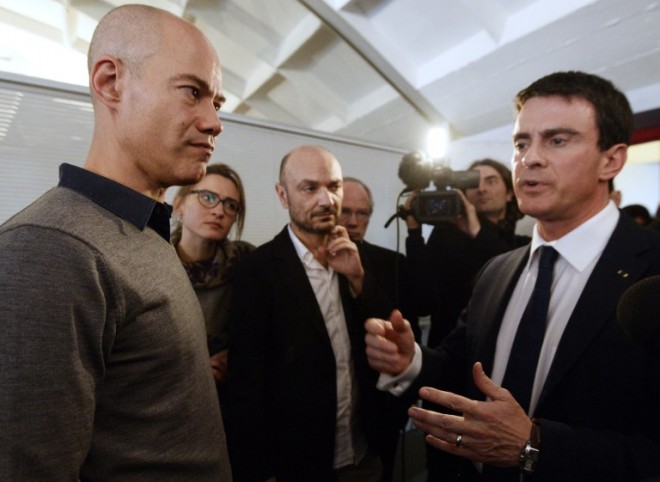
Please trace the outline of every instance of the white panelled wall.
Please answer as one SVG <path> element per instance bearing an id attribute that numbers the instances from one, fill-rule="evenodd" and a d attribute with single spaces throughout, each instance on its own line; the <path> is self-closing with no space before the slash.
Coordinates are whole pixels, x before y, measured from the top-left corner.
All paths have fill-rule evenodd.
<path id="1" fill-rule="evenodd" d="M 382 228 L 386 220 L 395 210 L 396 198 L 403 185 L 396 175 L 402 152 L 394 149 L 329 136 L 315 132 L 284 128 L 234 115 L 220 113 L 225 128 L 219 139 L 211 162 L 225 162 L 237 170 L 245 185 L 247 205 L 247 213 L 243 239 L 258 245 L 270 240 L 288 222 L 288 214 L 279 204 L 274 187 L 277 180 L 281 158 L 291 149 L 302 144 L 316 144 L 324 146 L 337 156 L 345 174 L 363 179 L 373 189 L 376 207 L 368 237 L 371 242 L 391 247 L 396 247 L 396 233 L 394 224 L 387 230 Z M 64 161 L 81 167 L 86 157 L 93 126 L 93 115 L 87 89 L 9 74 L 0 74 L 0 177 L 2 184 L 0 191 L 0 224 L 58 183 L 58 166 Z M 167 192 L 167 201 L 172 200 L 176 187 Z"/>

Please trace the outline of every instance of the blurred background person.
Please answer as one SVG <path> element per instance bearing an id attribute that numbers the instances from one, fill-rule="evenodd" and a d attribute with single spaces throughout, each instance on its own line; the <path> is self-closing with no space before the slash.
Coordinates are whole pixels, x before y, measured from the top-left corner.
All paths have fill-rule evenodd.
<path id="1" fill-rule="evenodd" d="M 246 216 L 246 205 L 243 185 L 238 173 L 226 164 L 213 164 L 208 166 L 206 174 L 197 184 L 180 187 L 173 201 L 175 225 L 171 237 L 172 242 L 193 286 L 203 311 L 213 375 L 220 389 L 226 377 L 228 336 L 227 320 L 232 294 L 232 277 L 235 267 L 255 247 L 251 244 L 240 240 Z M 229 239 L 233 227 L 235 240 Z"/>
<path id="2" fill-rule="evenodd" d="M 379 284 L 393 305 L 397 307 L 410 322 L 417 341 L 421 340 L 419 325 L 412 306 L 411 284 L 406 259 L 403 254 L 366 242 L 365 236 L 374 207 L 373 197 L 370 189 L 365 183 L 355 177 L 343 176 L 343 197 L 341 214 L 338 220 L 338 224 L 345 227 L 351 240 L 357 245 L 364 270 L 370 272 Z M 383 431 L 381 442 L 381 451 L 383 463 L 382 482 L 388 482 L 392 480 L 400 431 L 404 428 L 408 418 L 406 407 L 399 408 L 392 406 L 392 415 L 383 422 L 388 425 L 388 429 Z"/>
<path id="3" fill-rule="evenodd" d="M 643 226 L 649 226 L 654 220 L 651 216 L 649 210 L 645 206 L 638 204 L 633 204 L 622 207 L 621 209 L 624 213 L 631 217 L 635 222 Z"/>
<path id="4" fill-rule="evenodd" d="M 487 260 L 496 255 L 528 243 L 531 238 L 515 234 L 516 222 L 523 216 L 518 209 L 513 189 L 510 169 L 499 162 L 491 159 L 475 160 L 468 168 L 480 172 L 480 182 L 477 188 L 456 191 L 463 202 L 464 214 L 458 220 L 436 223 L 425 245 L 421 225 L 410 211 L 406 217 L 408 232 L 406 247 L 409 268 L 417 283 L 416 296 L 417 316 L 431 315 L 431 326 L 427 342 L 427 346 L 436 346 L 453 329 L 460 313 L 469 299 L 474 277 Z M 407 198 L 406 207 L 409 210 L 414 193 Z"/>
<path id="5" fill-rule="evenodd" d="M 367 242 L 365 238 L 374 206 L 371 190 L 365 183 L 355 177 L 345 176 L 343 180 L 344 195 L 342 205 L 342 210 L 337 224 L 345 227 L 351 240 L 357 245 L 364 268 L 372 273 L 394 305 L 399 309 L 411 324 L 417 340 L 421 337 L 417 318 L 413 313 L 411 289 L 406 257 L 401 253 Z"/>
<path id="6" fill-rule="evenodd" d="M 501 163 L 492 159 L 481 159 L 473 162 L 468 169 L 480 172 L 479 186 L 465 191 L 456 190 L 463 203 L 464 214 L 456 220 L 438 223 L 434 227 L 425 245 L 421 225 L 411 213 L 405 218 L 409 233 L 406 242 L 408 266 L 417 284 L 415 289 L 417 316 L 430 315 L 431 324 L 427 342 L 428 347 L 436 347 L 454 329 L 461 312 L 466 306 L 471 294 L 475 277 L 483 265 L 494 256 L 529 243 L 530 237 L 515 234 L 516 223 L 521 217 L 513 190 L 511 171 Z M 448 463 L 454 463 L 447 454 L 426 445 L 428 480 L 435 481 Z M 414 193 L 407 198 L 406 208 L 410 209 Z M 438 410 L 442 409 L 425 402 L 424 407 Z"/>

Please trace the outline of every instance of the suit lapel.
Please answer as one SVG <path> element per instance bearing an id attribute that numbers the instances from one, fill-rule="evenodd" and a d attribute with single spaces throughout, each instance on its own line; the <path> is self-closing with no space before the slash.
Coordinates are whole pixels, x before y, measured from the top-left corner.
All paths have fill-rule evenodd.
<path id="1" fill-rule="evenodd" d="M 306 320 L 321 337 L 329 342 L 329 338 L 322 313 L 304 267 L 298 255 L 288 232 L 288 228 L 286 227 L 273 239 L 273 252 L 275 273 L 279 276 L 280 283 L 285 287 L 294 303 L 298 305 L 299 311 L 307 316 L 309 320 Z"/>
<path id="2" fill-rule="evenodd" d="M 645 249 L 644 240 L 639 231 L 630 226 L 626 217 L 621 216 L 618 224 L 586 284 L 566 327 L 539 399 L 539 407 L 548 395 L 556 387 L 602 329 L 614 320 L 614 315 L 618 301 L 625 290 L 638 280 L 648 266 L 637 254 Z"/>
<path id="3" fill-rule="evenodd" d="M 475 340 L 476 346 L 474 351 L 475 357 L 467 365 L 471 367 L 476 360 L 482 362 L 485 373 L 491 374 L 493 365 L 496 343 L 504 312 L 508 304 L 512 292 L 529 253 L 529 246 L 525 246 L 497 258 L 483 268 L 472 297 L 476 302 L 468 307 L 469 318 L 467 330 L 472 333 L 467 338 Z M 475 399 L 484 399 L 484 396 L 473 383 L 468 383 L 468 395 Z M 492 268 L 486 269 L 492 263 Z"/>

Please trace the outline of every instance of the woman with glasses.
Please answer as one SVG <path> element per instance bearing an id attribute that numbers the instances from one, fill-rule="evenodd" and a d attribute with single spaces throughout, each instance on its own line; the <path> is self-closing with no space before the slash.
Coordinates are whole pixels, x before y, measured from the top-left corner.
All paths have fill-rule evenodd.
<path id="1" fill-rule="evenodd" d="M 173 201 L 175 223 L 171 238 L 201 304 L 205 319 L 208 345 L 213 375 L 219 387 L 227 377 L 227 351 L 228 335 L 227 321 L 231 299 L 231 285 L 233 269 L 255 246 L 240 239 L 245 220 L 246 206 L 243 186 L 239 175 L 226 164 L 212 164 L 207 167 L 207 174 L 197 184 L 180 187 Z M 235 241 L 228 238 L 233 227 Z"/>

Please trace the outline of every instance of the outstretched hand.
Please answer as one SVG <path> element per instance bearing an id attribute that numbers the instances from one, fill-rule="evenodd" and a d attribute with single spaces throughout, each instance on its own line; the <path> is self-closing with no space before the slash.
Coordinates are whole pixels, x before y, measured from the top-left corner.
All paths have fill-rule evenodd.
<path id="1" fill-rule="evenodd" d="M 476 386 L 491 400 L 487 401 L 476 401 L 453 393 L 426 387 L 420 389 L 420 398 L 459 413 L 461 415 L 449 415 L 415 407 L 410 408 L 408 413 L 416 427 L 427 434 L 426 441 L 431 445 L 446 452 L 475 461 L 502 467 L 512 467 L 518 464 L 521 450 L 528 439 L 532 428 L 532 422 L 525 412 L 508 391 L 496 384 L 484 373 L 481 363 L 477 362 L 473 367 L 473 376 Z M 459 444 L 457 439 L 461 435 Z"/>
<path id="2" fill-rule="evenodd" d="M 397 375 L 403 372 L 411 363 L 414 354 L 415 338 L 409 322 L 405 320 L 399 310 L 393 310 L 389 320 L 385 320 L 377 318 L 370 318 L 365 322 L 366 336 L 366 350 L 369 363 L 374 370 L 391 375 Z"/>

